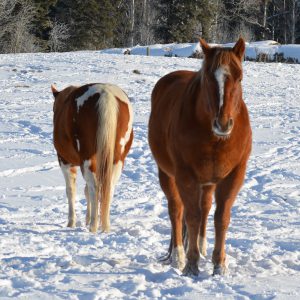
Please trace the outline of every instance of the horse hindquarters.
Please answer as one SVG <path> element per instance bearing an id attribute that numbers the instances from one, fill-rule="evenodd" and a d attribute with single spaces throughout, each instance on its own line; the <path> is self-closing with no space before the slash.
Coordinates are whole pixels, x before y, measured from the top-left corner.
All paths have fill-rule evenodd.
<path id="1" fill-rule="evenodd" d="M 132 125 L 133 119 L 133 114 L 131 105 L 125 93 L 115 86 L 108 86 L 106 91 L 101 96 L 99 100 L 98 111 L 99 118 L 98 122 L 97 141 L 97 149 L 96 158 L 97 164 L 96 169 L 98 190 L 96 195 L 100 195 L 100 215 L 102 231 L 108 232 L 110 229 L 110 222 L 109 218 L 110 210 L 110 204 L 113 197 L 115 185 L 116 185 L 121 175 L 125 158 L 128 153 L 132 143 L 133 137 Z"/>

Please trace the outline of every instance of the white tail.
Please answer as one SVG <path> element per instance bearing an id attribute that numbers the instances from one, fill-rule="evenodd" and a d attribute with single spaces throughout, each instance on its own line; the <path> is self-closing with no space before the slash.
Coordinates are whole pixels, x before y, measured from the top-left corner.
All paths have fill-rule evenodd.
<path id="1" fill-rule="evenodd" d="M 108 91 L 103 89 L 100 97 L 98 101 L 98 119 L 97 142 L 97 152 L 96 156 L 97 162 L 97 168 L 96 172 L 97 178 L 97 194 L 100 199 L 100 219 L 102 231 L 108 232 L 110 229 L 110 222 L 109 218 L 110 210 L 111 192 L 112 188 L 111 183 L 113 168 L 114 153 L 115 147 L 117 125 L 119 108 L 115 96 Z"/>

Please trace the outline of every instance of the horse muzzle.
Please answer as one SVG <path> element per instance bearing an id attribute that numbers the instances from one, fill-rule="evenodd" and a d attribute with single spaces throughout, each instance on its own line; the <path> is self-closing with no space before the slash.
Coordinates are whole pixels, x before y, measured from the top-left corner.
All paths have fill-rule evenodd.
<path id="1" fill-rule="evenodd" d="M 221 137 L 228 137 L 232 131 L 234 124 L 234 122 L 232 118 L 231 118 L 224 124 L 220 124 L 220 123 L 217 118 L 216 118 L 213 123 L 212 129 L 215 135 Z"/>

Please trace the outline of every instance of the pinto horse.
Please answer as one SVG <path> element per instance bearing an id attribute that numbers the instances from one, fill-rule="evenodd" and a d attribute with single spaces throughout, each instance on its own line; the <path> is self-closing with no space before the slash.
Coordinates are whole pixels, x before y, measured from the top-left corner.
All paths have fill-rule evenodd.
<path id="1" fill-rule="evenodd" d="M 181 269 L 185 275 L 198 275 L 199 251 L 206 256 L 206 226 L 208 214 L 211 207 L 213 194 L 216 202 L 216 209 L 214 217 L 215 233 L 215 242 L 212 260 L 214 265 L 214 274 L 224 274 L 226 270 L 225 263 L 225 236 L 230 220 L 231 208 L 244 180 L 247 162 L 251 151 L 252 141 L 252 135 L 247 108 L 242 98 L 242 64 L 245 48 L 245 42 L 241 37 L 233 48 L 210 47 L 202 38 L 200 42 L 204 55 L 204 60 L 201 70 L 197 72 L 187 71 L 176 71 L 166 75 L 157 82 L 152 93 L 152 104 L 149 125 L 149 142 L 151 150 L 158 166 L 159 181 L 168 201 L 168 209 L 172 228 L 172 232 L 168 258 L 170 263 L 175 267 Z M 188 238 L 187 263 L 185 256 L 185 248 L 183 244 L 183 229 L 186 225 Z"/>
<path id="2" fill-rule="evenodd" d="M 69 206 L 68 227 L 75 227 L 76 221 L 75 211 L 76 183 L 77 166 L 79 166 L 86 182 L 85 193 L 87 203 L 86 224 L 90 226 L 90 232 L 96 232 L 98 227 L 98 213 L 100 201 L 100 216 L 102 230 L 107 232 L 110 228 L 109 216 L 111 199 L 113 195 L 115 186 L 121 174 L 125 158 L 131 146 L 133 138 L 133 132 L 132 128 L 133 116 L 132 107 L 126 94 L 116 85 L 95 83 L 97 84 L 88 84 L 80 87 L 70 86 L 59 92 L 52 84 L 51 88 L 55 99 L 54 106 L 54 129 L 53 133 L 54 145 L 57 152 L 59 163 L 66 182 L 66 192 Z"/>

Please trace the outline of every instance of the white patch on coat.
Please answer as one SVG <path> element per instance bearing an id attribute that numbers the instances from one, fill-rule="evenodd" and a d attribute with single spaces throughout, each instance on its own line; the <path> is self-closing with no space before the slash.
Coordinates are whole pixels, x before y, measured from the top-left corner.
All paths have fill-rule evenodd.
<path id="1" fill-rule="evenodd" d="M 71 165 L 69 164 L 64 164 L 61 162 L 60 166 L 65 179 L 66 185 L 66 192 L 68 200 L 68 227 L 75 227 L 76 219 L 75 210 L 76 190 L 76 180 L 77 174 L 71 171 Z"/>
<path id="2" fill-rule="evenodd" d="M 80 97 L 76 98 L 77 106 L 77 112 L 79 112 L 80 107 L 84 105 L 85 101 L 87 101 L 89 98 L 90 97 L 97 93 L 99 93 L 98 85 L 93 85 L 89 86 L 86 92 L 82 95 Z"/>
<path id="3" fill-rule="evenodd" d="M 89 97 L 93 96 L 94 94 L 99 93 L 104 98 L 109 98 L 108 94 L 109 95 L 112 95 L 117 98 L 128 106 L 129 116 L 128 127 L 126 132 L 124 136 L 120 141 L 121 148 L 121 152 L 123 153 L 125 149 L 125 147 L 128 142 L 129 141 L 132 130 L 133 122 L 133 109 L 131 104 L 127 96 L 124 91 L 117 86 L 115 85 L 110 84 L 106 84 L 96 83 L 98 84 L 91 85 L 85 93 L 76 99 L 77 105 L 77 111 L 79 112 L 80 107 L 84 105 L 85 101 L 87 101 Z M 103 95 L 104 92 L 107 95 Z"/>
<path id="4" fill-rule="evenodd" d="M 91 164 L 91 161 L 89 160 L 85 160 L 83 163 L 83 170 L 84 170 L 83 174 L 84 178 L 86 181 L 88 185 L 92 186 L 96 181 L 96 174 L 92 172 L 91 172 L 90 168 Z"/>
<path id="5" fill-rule="evenodd" d="M 129 112 L 129 116 L 128 127 L 126 132 L 124 136 L 120 140 L 121 149 L 121 153 L 123 153 L 125 149 L 125 147 L 128 142 L 129 141 L 132 130 L 133 118 L 133 111 L 132 106 L 126 94 L 118 87 L 114 85 L 107 84 L 105 87 L 110 92 L 122 102 L 127 104 Z"/>
<path id="6" fill-rule="evenodd" d="M 219 104 L 219 111 L 220 111 L 224 103 L 224 95 L 225 83 L 226 75 L 228 75 L 228 70 L 221 66 L 215 72 L 215 77 L 218 83 L 219 89 L 219 95 L 220 99 Z"/>

